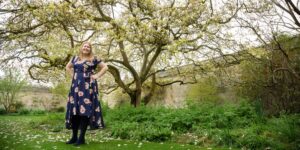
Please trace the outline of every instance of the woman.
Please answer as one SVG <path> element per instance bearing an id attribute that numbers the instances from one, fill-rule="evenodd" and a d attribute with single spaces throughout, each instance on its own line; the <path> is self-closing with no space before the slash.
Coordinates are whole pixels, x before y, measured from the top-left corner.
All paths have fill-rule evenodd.
<path id="1" fill-rule="evenodd" d="M 85 42 L 80 49 L 79 56 L 75 56 L 70 60 L 66 66 L 66 70 L 72 77 L 72 82 L 68 98 L 66 116 L 65 115 L 66 127 L 68 129 L 72 129 L 72 137 L 66 144 L 73 144 L 76 146 L 83 144 L 85 144 L 85 134 L 88 124 L 90 127 L 90 129 L 95 129 L 104 128 L 104 124 L 102 114 L 101 106 L 98 100 L 98 87 L 96 79 L 99 79 L 106 72 L 108 68 L 106 64 L 102 61 L 93 55 L 91 44 L 89 42 Z M 100 72 L 95 73 L 97 66 L 100 68 Z M 80 133 L 79 138 L 77 135 L 80 128 Z"/>

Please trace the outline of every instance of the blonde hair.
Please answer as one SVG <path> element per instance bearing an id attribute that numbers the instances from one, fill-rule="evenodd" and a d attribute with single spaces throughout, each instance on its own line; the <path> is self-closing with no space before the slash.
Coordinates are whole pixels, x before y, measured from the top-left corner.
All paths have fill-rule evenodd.
<path id="1" fill-rule="evenodd" d="M 81 50 L 85 44 L 89 44 L 90 48 L 90 53 L 88 55 L 88 60 L 91 61 L 93 60 L 94 56 L 92 49 L 92 44 L 89 42 L 83 42 L 79 50 L 79 55 L 78 53 L 79 59 L 80 60 L 82 60 L 83 57 L 82 50 Z"/>

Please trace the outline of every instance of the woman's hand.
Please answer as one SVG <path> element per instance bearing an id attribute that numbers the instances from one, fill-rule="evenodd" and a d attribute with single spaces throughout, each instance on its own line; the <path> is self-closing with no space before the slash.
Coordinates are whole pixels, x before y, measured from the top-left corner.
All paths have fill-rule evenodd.
<path id="1" fill-rule="evenodd" d="M 67 68 L 66 70 L 67 72 L 70 76 L 72 79 L 74 77 L 74 73 L 72 68 Z"/>
<path id="2" fill-rule="evenodd" d="M 101 77 L 108 69 L 107 65 L 105 63 L 101 62 L 99 65 L 100 71 L 97 73 L 90 76 L 91 81 L 90 79 L 90 81 L 91 83 L 95 81 L 93 80 L 95 80 Z"/>
<path id="3" fill-rule="evenodd" d="M 95 75 L 91 75 L 90 78 L 90 83 L 95 82 L 93 81 L 99 78 L 99 76 L 95 74 L 94 74 Z"/>

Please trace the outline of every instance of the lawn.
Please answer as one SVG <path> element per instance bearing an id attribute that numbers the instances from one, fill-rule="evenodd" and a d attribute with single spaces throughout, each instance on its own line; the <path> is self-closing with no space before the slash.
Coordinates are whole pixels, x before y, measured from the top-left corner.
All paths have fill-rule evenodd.
<path id="1" fill-rule="evenodd" d="M 124 150 L 144 149 L 155 150 L 175 149 L 179 150 L 214 149 L 230 149 L 234 148 L 245 149 L 289 149 L 294 150 L 299 149 L 300 145 L 299 135 L 300 116 L 297 114 L 283 114 L 279 116 L 270 116 L 258 115 L 252 105 L 246 103 L 237 105 L 227 105 L 217 106 L 208 104 L 190 108 L 176 109 L 139 107 L 134 109 L 130 107 L 124 107 L 116 109 L 103 109 L 106 128 L 101 130 L 88 130 L 86 137 L 87 144 L 79 147 L 80 149 L 113 150 L 121 149 Z M 38 110 L 27 110 L 23 109 L 16 113 L 0 115 L 0 150 L 5 149 L 52 149 L 76 149 L 78 148 L 64 143 L 69 140 L 72 131 L 65 129 L 64 124 L 64 112 L 49 112 Z"/>
<path id="2" fill-rule="evenodd" d="M 132 150 L 136 149 L 151 150 L 163 150 L 167 149 L 182 150 L 211 149 L 215 149 L 217 148 L 205 147 L 201 147 L 192 145 L 176 143 L 169 143 L 161 142 L 159 143 L 143 141 L 135 141 L 123 140 L 119 139 L 107 138 L 109 136 L 103 136 L 106 134 L 105 130 L 95 130 L 87 132 L 86 137 L 87 144 L 77 147 L 70 145 L 64 143 L 70 138 L 71 131 L 64 129 L 63 124 L 59 119 L 55 119 L 60 115 L 65 115 L 61 113 L 57 113 L 55 114 L 33 115 L 25 115 L 21 116 L 17 115 L 0 115 L 0 149 L 15 150 L 29 150 L 40 149 L 69 149 L 110 150 Z M 56 122 L 59 120 L 60 123 Z"/>

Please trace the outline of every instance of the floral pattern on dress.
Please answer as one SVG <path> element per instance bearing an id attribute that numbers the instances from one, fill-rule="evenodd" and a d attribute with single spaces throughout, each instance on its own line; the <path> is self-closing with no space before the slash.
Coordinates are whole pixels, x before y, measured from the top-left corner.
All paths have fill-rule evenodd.
<path id="1" fill-rule="evenodd" d="M 95 70 L 101 62 L 101 60 L 95 57 L 92 62 L 86 61 L 80 63 L 78 60 L 78 56 L 72 57 L 72 63 L 74 67 L 74 73 L 71 85 L 67 103 L 67 109 L 65 117 L 66 129 L 72 129 L 72 124 L 70 120 L 74 115 L 78 115 L 85 116 L 89 117 L 89 123 L 90 129 L 95 129 L 104 128 L 104 125 L 101 108 L 101 105 L 98 99 L 98 87 L 97 80 L 94 80 L 94 82 L 90 83 L 90 76 L 95 73 Z"/>

